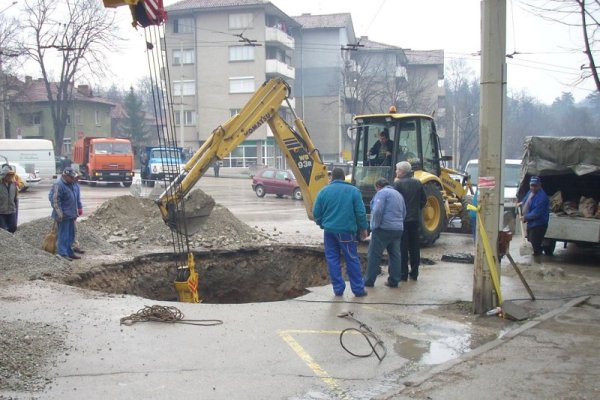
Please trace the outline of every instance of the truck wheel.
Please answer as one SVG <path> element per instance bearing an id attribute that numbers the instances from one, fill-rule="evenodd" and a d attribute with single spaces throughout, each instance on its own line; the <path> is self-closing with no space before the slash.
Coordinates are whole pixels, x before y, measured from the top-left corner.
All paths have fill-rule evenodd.
<path id="1" fill-rule="evenodd" d="M 153 188 L 155 184 L 155 181 L 153 180 L 148 180 L 147 182 L 147 186 L 151 188 Z"/>
<path id="2" fill-rule="evenodd" d="M 420 231 L 420 241 L 423 246 L 431 245 L 438 239 L 443 228 L 446 224 L 446 218 L 443 198 L 439 187 L 435 182 L 430 182 L 424 185 L 427 201 L 425 206 L 422 211 L 422 215 Z"/>
<path id="3" fill-rule="evenodd" d="M 122 182 L 123 186 L 127 188 L 130 187 L 131 187 L 132 183 L 133 182 Z"/>
<path id="4" fill-rule="evenodd" d="M 92 180 L 91 181 L 90 179 L 89 184 L 91 187 L 95 187 L 97 184 L 97 182 Z"/>
<path id="5" fill-rule="evenodd" d="M 257 185 L 255 188 L 255 192 L 258 197 L 264 197 L 266 193 L 264 187 L 261 185 Z"/>
<path id="6" fill-rule="evenodd" d="M 296 200 L 302 200 L 302 193 L 300 189 L 301 188 L 295 188 L 293 194 L 293 198 Z"/>
<path id="7" fill-rule="evenodd" d="M 544 239 L 543 243 L 542 244 L 542 249 L 545 255 L 552 256 L 554 252 L 556 244 L 556 241 L 551 239 Z"/>

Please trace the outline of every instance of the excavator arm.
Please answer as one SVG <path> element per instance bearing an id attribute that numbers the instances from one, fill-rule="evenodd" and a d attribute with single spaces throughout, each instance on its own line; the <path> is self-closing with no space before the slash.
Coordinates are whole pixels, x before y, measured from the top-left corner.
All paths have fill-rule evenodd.
<path id="1" fill-rule="evenodd" d="M 290 88 L 284 80 L 277 78 L 265 82 L 254 94 L 238 114 L 214 130 L 208 139 L 190 159 L 179 174 L 156 201 L 165 222 L 170 228 L 187 235 L 197 232 L 212 209 L 213 203 L 186 210 L 184 198 L 213 163 L 217 160 L 222 160 L 261 126 L 266 122 L 270 127 L 276 142 L 283 153 L 300 186 L 308 217 L 312 220 L 312 207 L 318 191 L 328 183 L 327 171 L 318 151 L 314 146 L 303 121 L 294 114 L 295 130 L 279 115 L 279 109 L 285 100 L 293 113 L 293 110 L 288 99 Z"/>

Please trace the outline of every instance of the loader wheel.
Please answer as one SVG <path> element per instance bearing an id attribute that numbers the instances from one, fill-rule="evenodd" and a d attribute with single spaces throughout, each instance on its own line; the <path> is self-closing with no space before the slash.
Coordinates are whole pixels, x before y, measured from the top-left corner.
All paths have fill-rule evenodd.
<path id="1" fill-rule="evenodd" d="M 420 234 L 420 243 L 425 246 L 434 244 L 433 243 L 438 239 L 443 228 L 446 224 L 446 218 L 443 198 L 439 187 L 435 182 L 430 182 L 424 185 L 427 201 L 425 206 L 422 211 L 422 216 Z"/>
<path id="2" fill-rule="evenodd" d="M 257 185 L 255 188 L 255 192 L 258 197 L 264 197 L 266 193 L 264 187 L 261 185 Z"/>

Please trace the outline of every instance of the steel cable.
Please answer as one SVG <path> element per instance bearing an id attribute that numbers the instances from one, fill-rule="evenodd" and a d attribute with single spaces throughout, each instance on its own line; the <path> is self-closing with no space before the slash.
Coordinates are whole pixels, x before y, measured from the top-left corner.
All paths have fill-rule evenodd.
<path id="1" fill-rule="evenodd" d="M 201 320 L 184 320 L 184 314 L 177 308 L 173 306 L 168 306 L 154 305 L 152 306 L 146 306 L 135 313 L 120 319 L 120 324 L 129 326 L 139 322 L 150 322 L 173 323 L 177 323 L 202 326 L 214 326 L 223 324 L 222 320 L 213 319 Z"/>
<path id="2" fill-rule="evenodd" d="M 387 350 L 383 341 L 379 336 L 372 331 L 370 327 L 355 318 L 354 317 L 352 312 L 345 312 L 338 315 L 338 317 L 351 319 L 359 324 L 359 328 L 345 328 L 340 334 L 339 338 L 340 344 L 345 351 L 356 357 L 365 358 L 375 354 L 379 361 L 383 360 L 387 354 Z M 370 353 L 360 354 L 354 353 L 347 348 L 343 341 L 344 334 L 349 332 L 355 332 L 360 334 L 365 338 L 371 349 Z"/>

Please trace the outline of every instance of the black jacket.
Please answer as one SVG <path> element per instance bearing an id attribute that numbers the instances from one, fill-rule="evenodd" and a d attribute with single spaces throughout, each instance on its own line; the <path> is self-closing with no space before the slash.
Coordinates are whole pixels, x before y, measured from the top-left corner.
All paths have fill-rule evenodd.
<path id="1" fill-rule="evenodd" d="M 420 221 L 421 217 L 421 209 L 425 206 L 427 199 L 422 183 L 417 179 L 410 177 L 404 177 L 394 183 L 395 189 L 399 191 L 404 198 L 406 209 L 406 216 L 404 220 L 405 222 Z"/>

